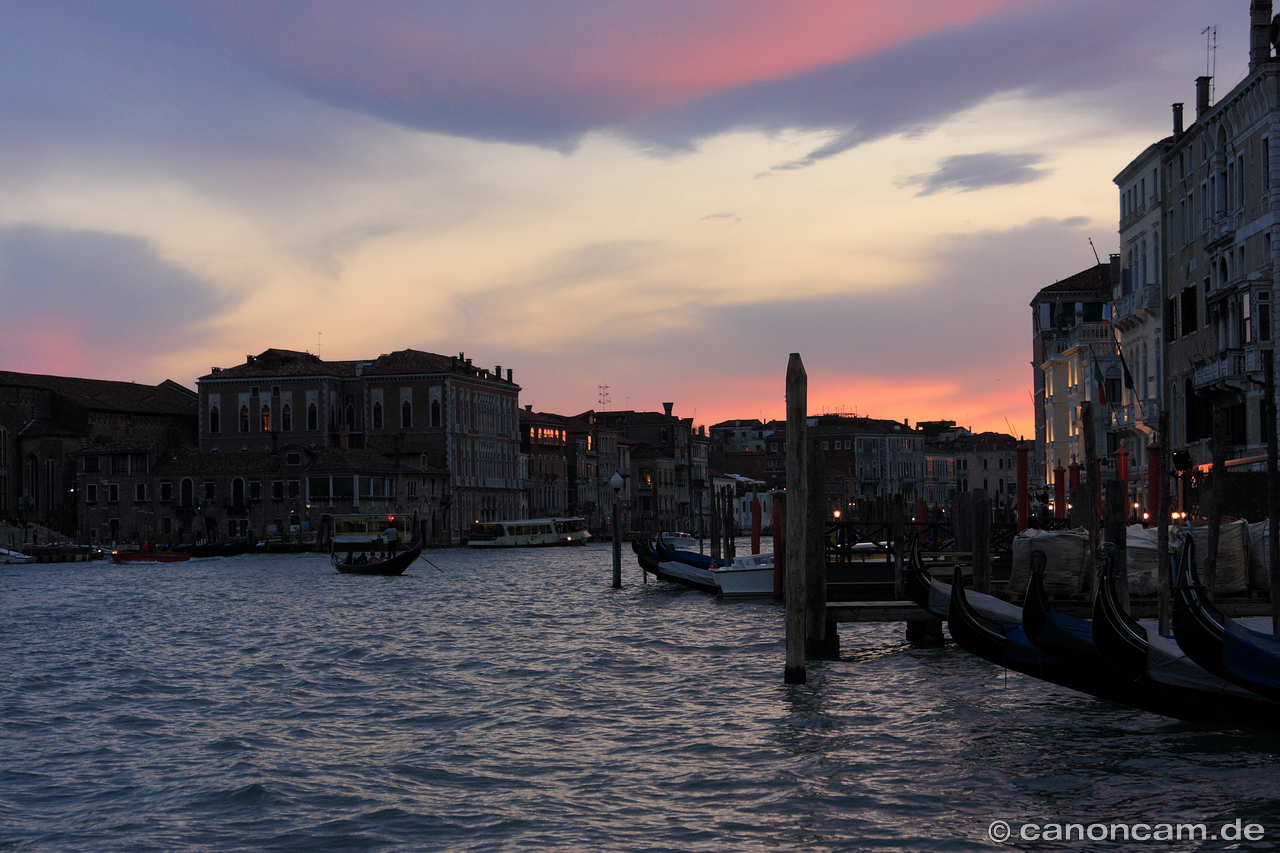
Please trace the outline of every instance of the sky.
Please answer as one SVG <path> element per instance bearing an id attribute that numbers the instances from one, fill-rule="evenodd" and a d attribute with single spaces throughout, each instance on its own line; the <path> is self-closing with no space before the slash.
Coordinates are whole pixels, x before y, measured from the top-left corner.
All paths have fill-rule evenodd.
<path id="1" fill-rule="evenodd" d="M 1195 104 L 1194 78 L 1213 70 L 1217 96 L 1227 93 L 1247 70 L 1249 0 L 514 0 L 40 0 L 0 0 L 0 331 L 0 370 L 194 386 L 198 377 L 274 346 L 346 361 L 413 347 L 513 369 L 523 405 L 567 415 L 593 409 L 673 410 L 700 423 L 785 416 L 784 380 L 789 353 L 800 352 L 808 372 L 810 413 L 839 412 L 899 420 L 953 420 L 970 429 L 1033 434 L 1030 302 L 1040 288 L 1085 269 L 1117 250 L 1118 191 L 1111 180 L 1148 145 L 1171 133 L 1171 103 Z"/>

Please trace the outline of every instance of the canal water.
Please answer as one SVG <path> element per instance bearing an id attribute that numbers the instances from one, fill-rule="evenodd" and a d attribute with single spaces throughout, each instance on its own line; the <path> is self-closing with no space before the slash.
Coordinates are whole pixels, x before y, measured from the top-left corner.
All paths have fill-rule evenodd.
<path id="1" fill-rule="evenodd" d="M 1194 727 L 1103 703 L 996 669 L 956 648 L 916 649 L 904 644 L 901 625 L 843 626 L 841 660 L 810 665 L 808 685 L 784 686 L 783 611 L 771 602 L 728 602 L 660 583 L 642 584 L 633 556 L 624 553 L 624 590 L 612 590 L 608 544 L 571 549 L 431 552 L 402 578 L 336 575 L 323 555 L 244 556 L 166 565 L 87 564 L 0 566 L 0 851 L 779 851 L 959 851 L 996 849 L 987 832 L 994 821 L 1008 821 L 1014 837 L 1006 849 L 1271 850 L 1280 842 L 1280 736 Z M 1205 824 L 1211 834 L 1236 820 L 1262 827 L 1263 839 L 1133 843 L 1018 840 L 1023 826 L 1060 824 Z"/>

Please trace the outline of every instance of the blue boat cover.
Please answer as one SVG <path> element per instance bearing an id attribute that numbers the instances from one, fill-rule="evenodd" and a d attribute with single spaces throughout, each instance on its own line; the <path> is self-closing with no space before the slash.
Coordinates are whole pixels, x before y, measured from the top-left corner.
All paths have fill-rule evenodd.
<path id="1" fill-rule="evenodd" d="M 694 552 L 679 550 L 664 546 L 667 556 L 671 559 L 698 568 L 709 569 L 725 565 L 725 561 L 715 559 L 710 556 Z"/>
<path id="2" fill-rule="evenodd" d="M 1239 677 L 1280 689 L 1280 637 L 1255 631 L 1238 624 L 1233 620 L 1227 618 L 1222 650 L 1222 661 L 1228 670 Z"/>
<path id="3" fill-rule="evenodd" d="M 1004 655 L 1007 663 L 1039 667 L 1052 666 L 1057 663 L 1042 653 L 1031 644 L 1022 626 L 1005 626 L 1004 630 L 1006 641 L 1004 645 Z"/>

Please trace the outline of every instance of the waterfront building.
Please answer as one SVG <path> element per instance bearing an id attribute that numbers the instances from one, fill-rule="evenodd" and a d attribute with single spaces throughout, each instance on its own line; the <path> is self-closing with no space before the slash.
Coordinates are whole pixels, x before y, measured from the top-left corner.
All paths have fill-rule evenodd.
<path id="1" fill-rule="evenodd" d="M 200 449 L 203 453 L 276 453 L 286 441 L 313 450 L 336 448 L 346 451 L 368 450 L 385 458 L 385 463 L 352 474 L 376 479 L 389 467 L 405 475 L 397 495 L 404 512 L 419 511 L 421 521 L 435 520 L 428 536 L 439 541 L 457 541 L 473 522 L 528 517 L 521 469 L 518 391 L 510 370 L 480 368 L 463 354 L 448 356 L 408 349 L 361 361 L 324 361 L 306 352 L 270 349 L 233 368 L 216 368 L 198 380 L 201 418 Z M 448 474 L 435 499 L 426 501 L 421 488 L 434 489 L 441 471 Z M 308 491 L 305 496 L 313 510 L 326 503 Z M 328 496 L 336 512 L 346 494 Z M 408 495 L 409 480 L 415 481 L 415 495 Z"/>
<path id="2" fill-rule="evenodd" d="M 79 511 L 76 454 L 88 448 L 97 448 L 105 465 L 126 469 L 147 466 L 147 460 L 163 449 L 193 444 L 196 437 L 196 393 L 170 380 L 154 385 L 0 371 L 0 519 L 37 523 L 69 535 L 77 532 Z"/>
<path id="3" fill-rule="evenodd" d="M 1115 437 L 1108 447 L 1127 451 L 1128 503 L 1148 506 L 1147 448 L 1157 435 L 1161 405 L 1163 342 L 1162 330 L 1163 280 L 1163 163 L 1173 139 L 1169 137 L 1150 146 L 1113 179 L 1120 192 L 1120 275 L 1112 277 L 1112 324 L 1120 348 L 1122 379 L 1119 402 L 1111 408 L 1110 429 Z"/>
<path id="4" fill-rule="evenodd" d="M 1273 57 L 1270 43 L 1272 3 L 1255 0 L 1251 6 L 1251 36 L 1248 75 L 1214 104 L 1211 77 L 1196 79 L 1195 122 L 1183 129 L 1180 105 L 1175 105 L 1173 136 L 1163 151 L 1161 185 L 1166 257 L 1162 272 L 1167 404 L 1171 414 L 1170 445 L 1188 454 L 1193 465 L 1209 465 L 1215 438 L 1235 469 L 1263 468 L 1267 425 L 1264 421 L 1264 359 L 1270 356 L 1275 335 L 1272 306 L 1276 298 L 1276 247 L 1273 236 L 1280 198 L 1275 188 L 1280 180 L 1272 155 L 1280 130 L 1280 62 Z"/>
<path id="5" fill-rule="evenodd" d="M 633 503 L 632 520 L 639 530 L 650 532 L 697 529 L 708 513 L 710 489 L 708 443 L 705 429 L 695 430 L 691 418 L 679 418 L 673 414 L 674 403 L 666 402 L 663 412 L 613 411 L 594 413 L 595 423 L 626 437 L 633 445 L 630 455 Z"/>
<path id="6" fill-rule="evenodd" d="M 558 517 L 570 515 L 570 429 L 573 418 L 534 411 L 531 404 L 519 412 L 521 435 L 521 452 L 527 456 L 527 470 L 525 483 L 528 518 Z"/>
<path id="7" fill-rule="evenodd" d="M 1041 289 L 1031 303 L 1033 327 L 1033 380 L 1036 434 L 1032 477 L 1050 487 L 1055 481 L 1055 471 L 1066 469 L 1073 461 L 1083 465 L 1086 458 L 1082 402 L 1091 402 L 1095 451 L 1106 468 L 1112 464 L 1108 446 L 1112 407 L 1120 402 L 1123 377 L 1115 336 L 1106 314 L 1112 297 L 1114 279 L 1120 272 L 1118 256 L 1100 264 Z M 974 472 L 969 472 L 970 488 L 975 488 Z M 966 475 L 963 470 L 959 474 L 963 484 Z"/>

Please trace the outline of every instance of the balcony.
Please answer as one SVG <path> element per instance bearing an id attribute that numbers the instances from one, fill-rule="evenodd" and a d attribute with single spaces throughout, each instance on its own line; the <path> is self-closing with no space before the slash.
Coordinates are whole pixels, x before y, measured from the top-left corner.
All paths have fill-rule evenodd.
<path id="1" fill-rule="evenodd" d="M 1149 422 L 1154 423 L 1159 417 L 1158 407 L 1154 401 L 1148 400 L 1116 407 L 1111 414 L 1111 429 L 1116 430 L 1136 427 L 1145 425 Z"/>
<path id="2" fill-rule="evenodd" d="M 1133 317 L 1141 311 L 1145 311 L 1153 315 L 1157 314 L 1160 300 L 1159 288 L 1151 284 L 1147 284 L 1126 295 L 1115 301 L 1113 320 L 1118 323 L 1123 320 Z"/>
<path id="3" fill-rule="evenodd" d="M 1208 357 L 1195 368 L 1193 381 L 1197 391 L 1224 392 L 1240 393 L 1249 390 L 1250 387 L 1261 384 L 1262 360 L 1262 351 L 1253 347 L 1249 349 L 1231 349 L 1223 350 Z"/>

